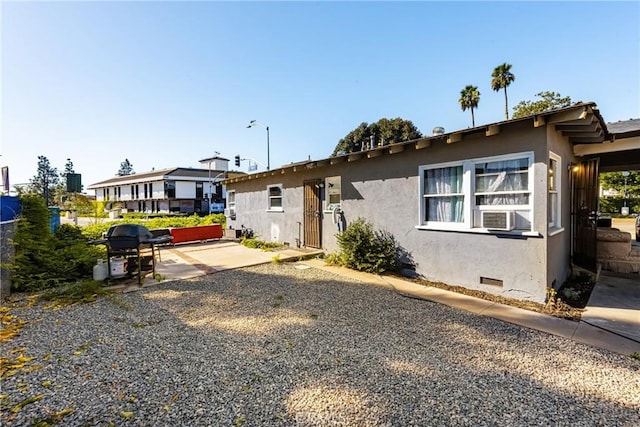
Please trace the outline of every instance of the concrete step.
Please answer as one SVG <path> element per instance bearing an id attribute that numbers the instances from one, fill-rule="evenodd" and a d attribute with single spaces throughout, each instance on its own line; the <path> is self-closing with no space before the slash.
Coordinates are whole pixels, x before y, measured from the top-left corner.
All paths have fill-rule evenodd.
<path id="1" fill-rule="evenodd" d="M 629 274 L 640 274 L 640 257 L 636 256 L 637 257 L 633 257 L 602 259 L 597 260 L 601 264 L 601 269 L 604 270 L 618 273 Z M 640 275 L 637 280 L 640 287 Z"/>

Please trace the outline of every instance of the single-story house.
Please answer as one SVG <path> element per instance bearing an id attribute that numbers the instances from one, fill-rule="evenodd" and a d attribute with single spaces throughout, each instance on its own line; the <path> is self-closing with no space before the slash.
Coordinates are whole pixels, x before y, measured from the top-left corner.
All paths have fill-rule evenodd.
<path id="1" fill-rule="evenodd" d="M 412 259 L 417 273 L 428 279 L 542 303 L 549 287 L 558 287 L 570 274 L 572 263 L 591 269 L 595 269 L 595 237 L 600 153 L 589 151 L 593 145 L 608 153 L 617 142 L 621 152 L 611 164 L 640 168 L 640 133 L 624 136 L 632 142 L 625 146 L 610 133 L 595 103 L 578 103 L 571 106 L 521 118 L 446 133 L 439 128 L 436 134 L 416 140 L 375 147 L 320 160 L 310 160 L 263 172 L 226 179 L 228 228 L 248 227 L 264 240 L 323 249 L 328 252 L 338 251 L 336 235 L 358 217 L 391 234 Z"/>
<path id="2" fill-rule="evenodd" d="M 95 191 L 97 201 L 107 203 L 107 209 L 119 207 L 132 212 L 173 212 L 178 213 L 223 212 L 226 198 L 226 191 L 224 185 L 220 183 L 226 178 L 244 175 L 243 172 L 228 171 L 228 159 L 220 157 L 209 158 L 209 169 L 178 167 L 155 170 L 123 176 L 118 176 L 89 185 L 87 188 Z"/>

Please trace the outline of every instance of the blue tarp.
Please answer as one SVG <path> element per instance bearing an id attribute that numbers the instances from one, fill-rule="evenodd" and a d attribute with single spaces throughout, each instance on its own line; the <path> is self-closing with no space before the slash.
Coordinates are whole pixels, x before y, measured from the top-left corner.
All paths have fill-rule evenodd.
<path id="1" fill-rule="evenodd" d="M 19 197 L 15 196 L 0 196 L 0 211 L 1 221 L 9 221 L 14 219 L 20 215 L 21 211 L 21 205 Z"/>
<path id="2" fill-rule="evenodd" d="M 49 207 L 50 225 L 52 234 L 53 232 L 54 234 L 60 225 L 60 208 L 58 207 Z"/>

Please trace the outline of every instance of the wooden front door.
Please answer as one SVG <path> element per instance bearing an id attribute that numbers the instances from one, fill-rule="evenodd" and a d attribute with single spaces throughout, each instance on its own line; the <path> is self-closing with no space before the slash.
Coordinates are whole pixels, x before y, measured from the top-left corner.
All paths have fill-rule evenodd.
<path id="1" fill-rule="evenodd" d="M 321 185 L 322 181 L 318 179 L 319 180 L 304 181 L 304 245 L 308 247 L 317 248 L 321 248 L 321 225 L 322 221 L 321 198 Z"/>
<path id="2" fill-rule="evenodd" d="M 597 248 L 597 219 L 599 188 L 599 159 L 590 159 L 580 163 L 570 172 L 572 177 L 572 199 L 571 218 L 572 240 L 572 262 L 576 265 L 594 272 L 596 271 Z"/>

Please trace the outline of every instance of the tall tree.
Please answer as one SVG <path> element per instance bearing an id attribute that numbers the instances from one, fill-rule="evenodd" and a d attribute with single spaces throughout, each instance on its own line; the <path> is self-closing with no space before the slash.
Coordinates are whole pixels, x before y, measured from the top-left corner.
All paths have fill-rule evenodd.
<path id="1" fill-rule="evenodd" d="M 472 126 L 475 127 L 474 109 L 478 107 L 479 102 L 480 98 L 480 93 L 477 87 L 472 85 L 467 85 L 461 92 L 459 101 L 462 111 L 471 110 L 472 120 Z"/>
<path id="2" fill-rule="evenodd" d="M 364 122 L 339 140 L 332 154 L 334 156 L 341 152 L 349 153 L 363 150 L 369 148 L 421 138 L 422 134 L 411 121 L 400 118 L 391 119 L 383 118 L 372 124 Z"/>
<path id="3" fill-rule="evenodd" d="M 47 206 L 53 205 L 55 190 L 60 184 L 60 178 L 57 169 L 51 166 L 47 157 L 43 156 L 38 156 L 37 174 L 30 180 L 28 187 L 28 191 L 40 195 L 46 202 Z"/>
<path id="4" fill-rule="evenodd" d="M 541 99 L 534 101 L 529 100 L 527 101 L 520 101 L 513 109 L 513 119 L 540 113 L 554 109 L 564 107 L 571 105 L 572 101 L 570 96 L 562 97 L 560 93 L 545 91 L 536 94 L 535 96 L 541 98 Z"/>
<path id="5" fill-rule="evenodd" d="M 120 168 L 117 173 L 118 176 L 125 176 L 135 174 L 135 171 L 133 170 L 133 166 L 128 159 L 124 159 L 126 160 L 121 163 Z"/>
<path id="6" fill-rule="evenodd" d="M 495 68 L 492 73 L 492 77 L 491 84 L 492 89 L 497 92 L 502 89 L 504 89 L 505 101 L 505 117 L 508 121 L 509 116 L 508 109 L 508 103 L 507 88 L 515 79 L 515 75 L 510 71 L 512 66 L 511 64 L 503 63 Z"/>
<path id="7" fill-rule="evenodd" d="M 636 170 L 631 170 L 626 178 L 622 172 L 608 172 L 600 174 L 600 180 L 603 190 L 615 190 L 620 196 L 625 197 L 625 188 L 626 190 L 626 195 L 630 198 L 640 197 L 640 171 Z"/>
<path id="8" fill-rule="evenodd" d="M 66 160 L 64 172 L 61 174 L 63 178 L 66 178 L 67 174 L 75 174 L 73 162 L 68 158 Z"/>

